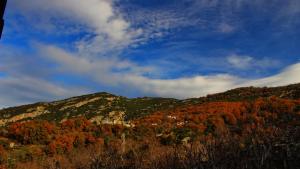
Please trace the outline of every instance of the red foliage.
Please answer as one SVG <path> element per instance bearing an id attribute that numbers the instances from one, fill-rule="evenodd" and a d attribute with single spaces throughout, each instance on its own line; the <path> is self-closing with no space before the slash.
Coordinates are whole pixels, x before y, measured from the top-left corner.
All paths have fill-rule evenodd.
<path id="1" fill-rule="evenodd" d="M 75 139 L 74 135 L 68 134 L 69 135 L 64 134 L 66 135 L 61 135 L 56 137 L 49 145 L 49 152 L 53 154 L 57 153 L 61 153 L 70 152 L 73 148 L 73 146 Z"/>
<path id="2" fill-rule="evenodd" d="M 237 124 L 237 120 L 235 116 L 233 115 L 235 114 L 229 113 L 224 113 L 224 116 L 222 116 L 226 119 L 224 119 L 226 123 L 230 124 L 231 125 L 236 125 Z"/>
<path id="3" fill-rule="evenodd" d="M 103 135 L 107 136 L 111 136 L 112 134 L 112 126 L 107 124 L 105 124 L 101 126 L 101 129 L 100 129 L 103 134 Z"/>
<path id="4" fill-rule="evenodd" d="M 92 125 L 92 123 L 90 121 L 83 117 L 78 117 L 80 118 L 69 119 L 65 121 L 61 124 L 61 128 L 64 130 L 71 130 L 82 131 L 86 131 L 90 130 L 90 129 Z"/>
<path id="5" fill-rule="evenodd" d="M 48 152 L 51 154 L 62 153 L 66 153 L 71 151 L 75 148 L 85 147 L 91 144 L 96 145 L 106 145 L 114 147 L 118 147 L 123 133 L 130 139 L 140 141 L 146 138 L 159 141 L 159 138 L 165 137 L 170 137 L 180 143 L 182 139 L 189 137 L 193 140 L 197 139 L 211 139 L 219 134 L 225 134 L 231 132 L 232 135 L 238 138 L 244 138 L 254 132 L 265 133 L 272 133 L 276 127 L 283 127 L 292 124 L 299 124 L 300 115 L 297 106 L 299 107 L 300 101 L 288 100 L 274 97 L 262 98 L 253 101 L 241 102 L 212 102 L 180 107 L 167 111 L 154 113 L 146 117 L 134 120 L 135 128 L 127 128 L 122 125 L 115 125 L 103 124 L 99 126 L 91 123 L 86 119 L 82 117 L 68 120 L 56 125 L 45 121 L 32 121 L 28 122 L 11 124 L 8 128 L 8 135 L 10 139 L 14 139 L 23 144 L 37 144 L 48 145 Z"/>
<path id="6" fill-rule="evenodd" d="M 92 144 L 96 142 L 96 139 L 92 134 L 88 133 L 85 135 L 85 143 L 88 144 Z"/>
<path id="7" fill-rule="evenodd" d="M 178 107 L 178 108 L 163 112 L 158 112 L 143 118 L 135 120 L 134 122 L 137 127 L 142 125 L 154 128 L 161 127 L 163 126 L 163 130 L 167 131 L 173 128 L 187 127 L 199 132 L 203 131 L 203 127 L 207 129 L 213 127 L 214 131 L 223 132 L 232 131 L 240 134 L 250 132 L 250 128 L 257 128 L 257 127 L 268 130 L 268 124 L 279 126 L 287 125 L 287 122 L 295 124 L 299 118 L 299 113 L 295 111 L 296 107 L 300 105 L 299 101 L 277 98 L 279 97 L 271 97 L 267 98 L 260 98 L 254 101 L 236 102 L 215 102 L 203 103 L 196 105 L 191 105 L 184 107 Z M 211 124 L 212 126 L 206 126 Z M 254 125 L 247 125 L 252 124 Z"/>
<path id="8" fill-rule="evenodd" d="M 55 131 L 55 125 L 52 124 L 46 121 L 30 121 L 28 122 L 11 124 L 8 128 L 8 133 L 10 137 L 24 144 L 46 144 L 51 138 L 51 133 L 52 135 Z"/>
<path id="9" fill-rule="evenodd" d="M 6 162 L 7 158 L 7 152 L 1 144 L 0 147 L 0 169 L 1 169 L 1 164 L 4 164 Z"/>

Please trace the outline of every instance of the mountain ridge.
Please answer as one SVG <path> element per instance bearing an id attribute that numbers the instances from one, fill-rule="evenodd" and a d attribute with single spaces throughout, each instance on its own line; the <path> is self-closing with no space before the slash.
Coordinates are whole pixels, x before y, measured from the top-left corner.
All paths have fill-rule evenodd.
<path id="1" fill-rule="evenodd" d="M 70 161 L 69 167 L 62 168 L 91 168 L 95 156 L 100 159 L 101 168 L 110 168 L 115 169 L 130 168 L 137 162 L 157 168 L 159 160 L 165 162 L 172 158 L 171 165 L 167 163 L 165 168 L 177 168 L 173 165 L 180 159 L 186 167 L 185 160 L 192 164 L 196 163 L 212 168 L 206 164 L 224 164 L 229 168 L 241 161 L 240 168 L 254 168 L 260 165 L 264 168 L 268 166 L 277 166 L 288 161 L 290 166 L 299 169 L 300 133 L 300 84 L 292 85 L 274 88 L 256 88 L 252 87 L 240 88 L 204 97 L 184 100 L 145 97 L 141 98 L 128 98 L 107 93 L 98 93 L 70 98 L 63 100 L 46 103 L 39 103 L 12 108 L 0 112 L 0 165 L 10 165 L 9 160 L 12 159 L 23 168 L 30 168 L 33 164 L 42 168 L 59 164 L 65 164 L 66 160 Z M 260 162 L 261 158 L 269 162 L 263 166 Z M 83 163 L 85 167 L 73 167 Z M 58 157 L 64 161 L 52 160 Z M 144 168 L 138 165 L 133 168 Z M 40 163 L 41 159 L 48 163 Z M 104 167 L 113 164 L 113 167 Z M 186 168 L 195 168 L 194 165 Z M 114 167 L 116 165 L 127 167 Z M 84 162 L 85 157 L 89 160 Z M 27 163 L 31 164 L 23 167 Z"/>
<path id="2" fill-rule="evenodd" d="M 50 102 L 39 102 L 31 104 L 7 108 L 0 110 L 0 125 L 5 125 L 12 122 L 25 121 L 34 119 L 61 122 L 67 119 L 82 116 L 86 117 L 87 119 L 91 119 L 98 123 L 104 120 L 109 121 L 108 118 L 115 115 L 118 116 L 119 121 L 117 123 L 121 123 L 120 121 L 129 121 L 137 118 L 146 116 L 152 113 L 168 109 L 172 109 L 176 107 L 191 105 L 217 101 L 237 101 L 252 100 L 261 97 L 265 97 L 276 96 L 281 98 L 296 99 L 300 99 L 300 83 L 285 86 L 275 87 L 243 87 L 229 90 L 225 92 L 208 95 L 204 97 L 184 99 L 182 100 L 172 98 L 152 97 L 148 97 L 128 98 L 123 96 L 119 96 L 105 92 L 101 92 L 79 96 L 77 96 L 61 100 Z"/>

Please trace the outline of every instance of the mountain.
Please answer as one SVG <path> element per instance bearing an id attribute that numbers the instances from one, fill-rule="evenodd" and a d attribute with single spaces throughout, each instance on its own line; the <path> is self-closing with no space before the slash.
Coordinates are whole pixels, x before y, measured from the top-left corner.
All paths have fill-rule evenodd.
<path id="1" fill-rule="evenodd" d="M 4 109 L 0 111 L 0 168 L 33 168 L 58 168 L 123 169 L 127 168 L 140 169 L 175 169 L 204 168 L 243 169 L 249 168 L 266 169 L 299 169 L 300 135 L 300 83 L 288 86 L 269 88 L 262 88 L 248 87 L 235 89 L 222 93 L 215 94 L 204 97 L 181 100 L 169 98 L 153 98 L 149 97 L 137 98 L 128 98 L 107 93 L 98 93 L 70 98 L 64 100 L 45 103 L 38 103 Z"/>
<path id="2" fill-rule="evenodd" d="M 45 103 L 43 102 L 15 107 L 7 108 L 0 111 L 0 125 L 5 125 L 13 122 L 26 121 L 34 119 L 61 122 L 71 118 L 82 116 L 96 123 L 121 123 L 139 118 L 144 117 L 158 111 L 167 110 L 172 110 L 176 108 L 191 105 L 197 105 L 209 102 L 224 101 L 244 101 L 253 100 L 262 97 L 276 96 L 280 98 L 293 99 L 300 99 L 300 84 L 293 84 L 293 85 L 269 88 L 265 87 L 261 88 L 251 87 L 238 88 L 222 93 L 214 94 L 204 97 L 181 100 L 169 98 L 150 97 L 136 98 L 128 98 L 107 93 L 104 92 L 69 98 L 64 100 Z"/>
<path id="3" fill-rule="evenodd" d="M 165 108 L 176 105 L 181 102 L 175 99 L 157 98 L 146 98 L 148 97 L 130 99 L 125 97 L 113 95 L 112 94 L 101 92 L 103 93 L 98 93 L 76 97 L 73 97 L 68 99 L 46 103 L 38 103 L 16 107 L 4 109 L 0 111 L 0 124 L 4 125 L 4 124 L 12 122 L 30 120 L 35 119 L 53 121 L 60 122 L 70 118 L 81 116 L 85 116 L 87 118 L 96 121 L 107 120 L 106 117 L 119 115 L 122 116 L 122 120 L 127 120 L 132 119 L 136 117 L 144 116 L 152 112 Z"/>

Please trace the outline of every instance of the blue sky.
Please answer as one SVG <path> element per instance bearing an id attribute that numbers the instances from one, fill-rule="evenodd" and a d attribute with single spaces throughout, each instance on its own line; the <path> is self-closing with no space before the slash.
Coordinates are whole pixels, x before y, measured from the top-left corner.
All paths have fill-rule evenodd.
<path id="1" fill-rule="evenodd" d="M 208 94 L 243 86 L 277 86 L 300 82 L 300 1 L 296 0 L 158 0 L 30 0 L 23 1 L 10 0 L 6 9 L 5 18 L 6 23 L 0 46 L 0 107 L 12 106 L 40 101 L 49 101 L 84 94 L 103 91 L 130 97 L 153 96 L 184 98 L 204 96 Z"/>

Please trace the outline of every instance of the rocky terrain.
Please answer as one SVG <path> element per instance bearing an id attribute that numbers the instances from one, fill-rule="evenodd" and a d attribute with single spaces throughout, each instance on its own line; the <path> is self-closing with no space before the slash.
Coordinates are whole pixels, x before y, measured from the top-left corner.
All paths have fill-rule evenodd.
<path id="1" fill-rule="evenodd" d="M 146 116 L 157 111 L 172 109 L 182 106 L 198 104 L 217 101 L 239 101 L 252 100 L 261 97 L 265 97 L 276 96 L 281 98 L 294 99 L 300 98 L 300 84 L 289 85 L 289 86 L 270 88 L 262 88 L 248 87 L 235 89 L 222 93 L 214 94 L 204 97 L 181 100 L 169 98 L 154 98 L 150 97 L 136 98 L 128 98 L 107 93 L 98 93 L 75 97 L 63 100 L 46 103 L 36 103 L 34 104 L 8 108 L 0 110 L 0 125 L 2 126 L 13 122 L 26 121 L 35 119 L 59 122 L 65 121 L 66 119 L 83 116 L 88 119 L 99 124 L 102 123 L 127 123 L 124 121 L 129 121 L 137 118 Z"/>
<path id="2" fill-rule="evenodd" d="M 124 169 L 128 168 L 139 169 L 188 169 L 193 168 L 206 169 L 210 168 L 223 169 L 247 169 L 251 168 L 264 169 L 298 169 L 300 157 L 300 83 L 287 86 L 270 88 L 262 88 L 248 87 L 235 89 L 222 93 L 214 94 L 204 97 L 181 100 L 169 98 L 155 98 L 151 97 L 135 98 L 128 98 L 107 93 L 98 93 L 75 97 L 63 100 L 45 103 L 38 103 L 8 108 L 0 110 L 0 169 L 26 168 L 37 169 L 41 168 L 50 169 L 80 169 L 84 168 L 97 169 Z"/>

